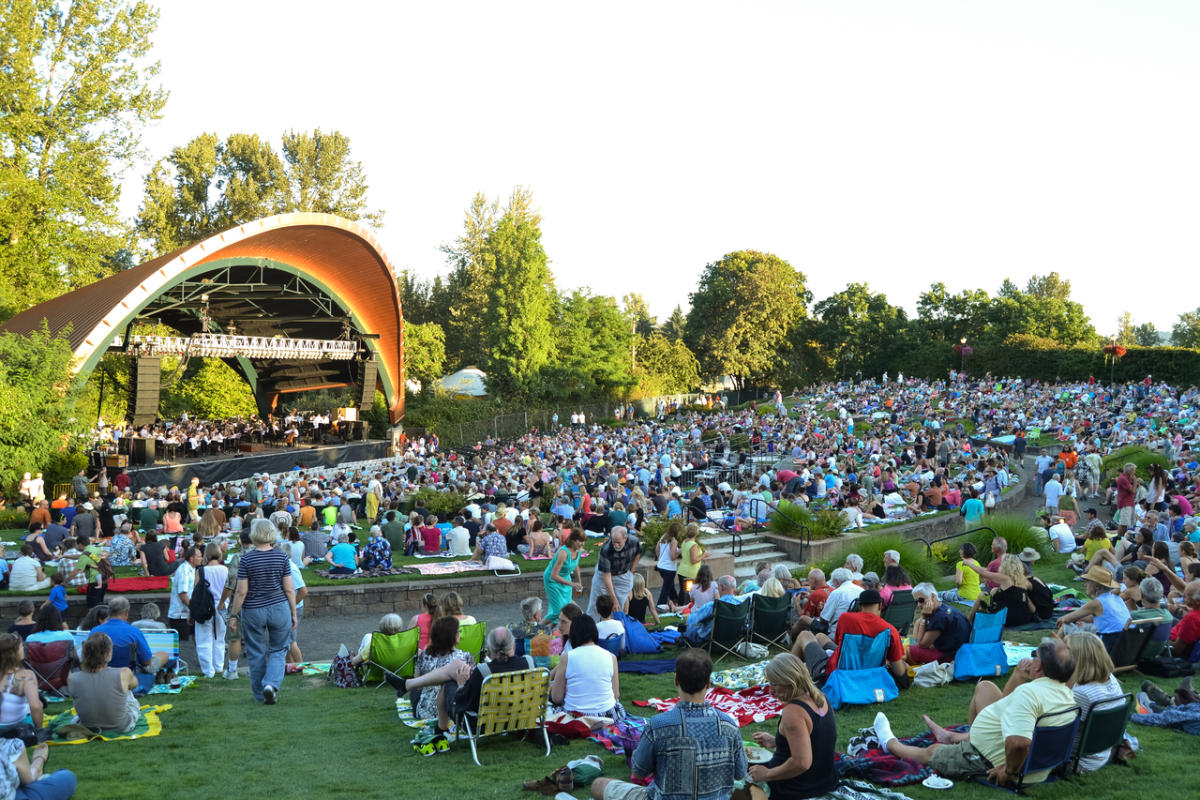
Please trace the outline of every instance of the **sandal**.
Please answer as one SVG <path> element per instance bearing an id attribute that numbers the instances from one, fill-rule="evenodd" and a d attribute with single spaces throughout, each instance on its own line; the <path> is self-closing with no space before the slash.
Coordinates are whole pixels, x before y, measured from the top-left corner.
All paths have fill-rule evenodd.
<path id="1" fill-rule="evenodd" d="M 523 782 L 523 789 L 530 791 L 535 791 L 551 797 L 559 792 L 571 792 L 574 788 L 573 774 L 570 767 L 564 766 L 557 769 L 549 775 L 537 780 L 527 780 Z"/>

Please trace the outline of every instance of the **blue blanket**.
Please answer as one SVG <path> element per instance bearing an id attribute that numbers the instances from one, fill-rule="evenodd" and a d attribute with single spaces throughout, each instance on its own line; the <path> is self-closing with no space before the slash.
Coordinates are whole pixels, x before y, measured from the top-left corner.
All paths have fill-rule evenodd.
<path id="1" fill-rule="evenodd" d="M 1140 714 L 1133 714 L 1130 719 L 1134 723 L 1153 726 L 1173 728 L 1194 735 L 1200 735 L 1200 703 L 1191 703 L 1179 706 L 1171 706 L 1158 713 Z"/>

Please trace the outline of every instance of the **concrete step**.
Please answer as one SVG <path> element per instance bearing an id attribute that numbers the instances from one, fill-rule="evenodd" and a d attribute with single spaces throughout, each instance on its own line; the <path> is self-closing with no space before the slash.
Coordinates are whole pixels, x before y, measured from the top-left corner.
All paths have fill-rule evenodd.
<path id="1" fill-rule="evenodd" d="M 754 577 L 754 561 L 735 565 L 734 576 L 740 583 L 742 580 Z M 794 569 L 799 565 L 795 562 L 788 560 L 785 558 L 777 561 L 772 560 L 772 564 L 783 564 L 790 570 Z"/>

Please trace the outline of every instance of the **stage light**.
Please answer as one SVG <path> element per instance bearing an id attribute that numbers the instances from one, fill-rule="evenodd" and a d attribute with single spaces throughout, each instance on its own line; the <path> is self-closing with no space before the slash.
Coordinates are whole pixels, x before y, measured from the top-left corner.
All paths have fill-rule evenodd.
<path id="1" fill-rule="evenodd" d="M 214 358 L 229 358 L 239 356 L 262 359 L 295 360 L 352 360 L 357 355 L 358 345 L 357 341 L 250 337 L 240 335 L 199 333 L 189 337 L 137 336 L 131 338 L 131 346 L 140 352 L 158 355 L 191 355 Z"/>

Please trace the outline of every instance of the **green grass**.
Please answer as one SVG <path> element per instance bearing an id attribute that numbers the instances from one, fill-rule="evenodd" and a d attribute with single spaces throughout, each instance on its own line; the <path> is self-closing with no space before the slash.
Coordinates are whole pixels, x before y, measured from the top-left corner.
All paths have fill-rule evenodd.
<path id="1" fill-rule="evenodd" d="M 1103 466 L 1104 480 L 1108 480 L 1118 475 L 1126 463 L 1133 463 L 1136 467 L 1136 474 L 1144 481 L 1149 481 L 1149 464 L 1157 463 L 1166 469 L 1170 469 L 1170 463 L 1162 453 L 1148 450 L 1144 447 L 1136 445 L 1130 445 L 1115 451 L 1103 459 Z"/>

